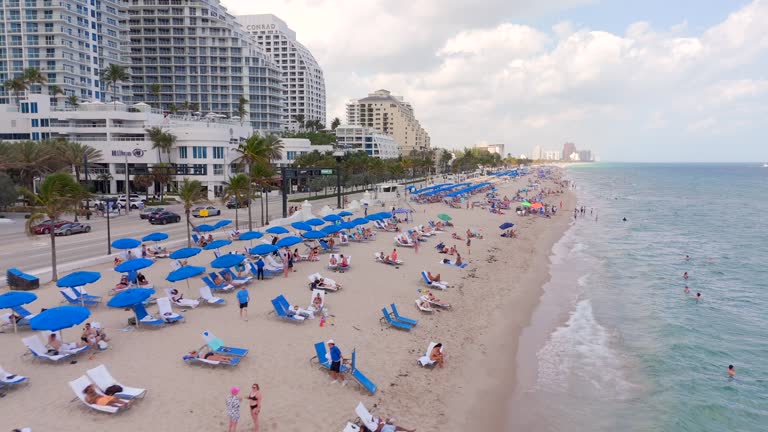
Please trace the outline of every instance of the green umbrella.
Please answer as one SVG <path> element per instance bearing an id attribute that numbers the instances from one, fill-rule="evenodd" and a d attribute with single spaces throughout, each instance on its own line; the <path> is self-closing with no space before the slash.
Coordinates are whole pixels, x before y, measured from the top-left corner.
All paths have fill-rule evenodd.
<path id="1" fill-rule="evenodd" d="M 525 207 L 531 207 L 531 203 L 526 201 L 524 203 L 523 201 L 521 205 Z"/>
<path id="2" fill-rule="evenodd" d="M 438 214 L 437 217 L 442 220 L 447 222 L 448 221 L 452 220 L 452 218 L 446 214 Z"/>

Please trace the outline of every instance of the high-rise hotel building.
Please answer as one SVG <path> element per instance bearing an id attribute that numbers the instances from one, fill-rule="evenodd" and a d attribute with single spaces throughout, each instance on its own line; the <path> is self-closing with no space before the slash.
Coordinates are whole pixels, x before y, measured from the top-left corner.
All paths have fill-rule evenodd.
<path id="1" fill-rule="evenodd" d="M 283 121 L 286 129 L 295 129 L 298 124 L 295 119 L 297 115 L 303 116 L 304 121 L 317 120 L 326 125 L 326 96 L 325 81 L 322 69 L 310 51 L 296 39 L 296 33 L 288 27 L 286 23 L 274 15 L 268 14 L 238 16 L 237 20 L 245 26 L 245 30 L 254 35 L 256 41 L 274 61 L 282 71 L 283 83 L 283 94 L 286 103 L 283 112 Z"/>
<path id="2" fill-rule="evenodd" d="M 19 75 L 27 68 L 36 68 L 47 80 L 46 87 L 57 86 L 68 96 L 76 96 L 82 100 L 111 101 L 112 89 L 106 90 L 100 79 L 100 72 L 110 64 L 128 66 L 127 45 L 126 2 L 122 0 L 0 0 L 0 83 Z M 130 83 L 117 83 L 117 100 L 127 100 L 130 96 Z M 13 98 L 6 88 L 0 86 L 0 104 L 9 103 Z M 38 93 L 44 91 L 36 83 L 30 90 Z"/>
<path id="3" fill-rule="evenodd" d="M 282 129 L 284 99 L 282 84 L 282 72 L 265 51 L 218 0 L 128 0 L 128 20 L 134 101 L 144 101 L 167 110 L 174 106 L 181 111 L 196 109 L 204 115 L 214 113 L 229 116 L 238 116 L 239 101 L 243 97 L 248 100 L 246 107 L 247 113 L 242 120 L 249 121 L 254 128 L 263 131 L 276 131 Z"/>

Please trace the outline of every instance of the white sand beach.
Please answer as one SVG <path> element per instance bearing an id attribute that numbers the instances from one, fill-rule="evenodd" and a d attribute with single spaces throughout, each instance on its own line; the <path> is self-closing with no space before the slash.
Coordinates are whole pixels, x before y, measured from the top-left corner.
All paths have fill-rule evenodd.
<path id="1" fill-rule="evenodd" d="M 408 228 L 435 219 L 440 212 L 452 215 L 455 228 L 430 238 L 418 251 L 398 247 L 399 258 L 406 262 L 398 268 L 374 262 L 374 252 L 392 253 L 394 233 L 379 232 L 375 241 L 344 246 L 341 252 L 353 258 L 351 270 L 342 274 L 326 271 L 327 255 L 321 255 L 319 262 L 300 262 L 288 277 L 250 283 L 249 322 L 240 321 L 235 294 L 218 294 L 228 301 L 222 308 L 203 306 L 184 312 L 185 322 L 158 329 L 132 329 L 126 323 L 133 313 L 100 305 L 92 308 L 91 320 L 102 323 L 111 339 L 109 350 L 79 356 L 76 363 L 49 364 L 25 354 L 22 338 L 36 333 L 30 330 L 0 334 L 0 365 L 10 372 L 31 377 L 28 384 L 8 391 L 0 403 L 0 416 L 5 429 L 29 426 L 34 431 L 134 431 L 138 429 L 226 431 L 225 399 L 232 385 L 240 387 L 245 397 L 252 383 L 260 384 L 263 395 L 260 431 L 341 431 L 346 423 L 355 419 L 354 408 L 360 400 L 374 413 L 396 418 L 398 424 L 421 431 L 501 430 L 507 398 L 514 384 L 514 362 L 518 336 L 528 322 L 546 281 L 549 252 L 569 224 L 569 211 L 560 211 L 554 218 L 520 217 L 511 209 L 501 216 L 481 209 L 452 209 L 442 204 L 415 205 L 415 222 L 401 226 Z M 148 389 L 147 396 L 125 412 L 113 415 L 92 411 L 77 400 L 67 383 L 102 363 L 124 384 Z M 318 271 L 345 285 L 343 290 L 325 295 L 331 317 L 322 328 L 318 319 L 296 324 L 275 318 L 270 300 L 283 293 L 289 301 L 307 307 L 310 302 L 307 275 Z M 357 349 L 357 367 L 379 386 L 373 397 L 355 383 L 332 384 L 328 374 L 308 361 L 315 355 L 313 344 L 333 338 L 347 358 Z M 181 357 L 204 344 L 200 333 L 207 328 L 229 345 L 251 349 L 240 365 L 227 369 L 188 365 Z M 420 296 L 422 269 L 437 273 L 452 286 L 445 291 L 433 290 L 435 295 L 454 306 L 449 310 L 437 310 L 430 315 L 420 312 L 413 301 Z M 410 332 L 380 326 L 381 308 L 396 303 L 401 314 L 420 321 Z M 416 364 L 431 341 L 443 342 L 447 357 L 444 369 L 425 369 Z M 463 269 L 437 264 L 442 257 L 433 247 L 441 240 L 456 246 L 469 266 Z M 62 298 L 54 283 L 36 290 L 39 299 L 27 307 L 33 312 L 60 305 Z M 89 293 L 105 296 L 120 277 L 107 263 L 88 269 L 102 272 L 102 279 L 88 288 Z M 163 296 L 171 260 L 161 259 L 143 272 L 156 287 L 158 296 Z M 451 240 L 451 231 L 465 237 L 466 228 L 482 230 L 485 239 L 473 239 L 469 256 L 464 241 Z M 566 191 L 543 201 L 573 209 L 573 197 Z M 498 226 L 505 221 L 516 223 L 518 238 L 501 238 Z M 499 196 L 513 196 L 524 180 L 499 185 Z M 190 264 L 208 266 L 214 253 L 206 251 L 190 259 Z M 253 430 L 245 401 L 238 430 Z M 67 341 L 80 339 L 81 326 L 63 331 Z M 195 292 L 202 283 L 194 278 L 190 283 Z M 242 247 L 242 242 L 236 242 L 221 251 Z M 542 188 L 560 189 L 547 180 Z M 184 282 L 173 285 L 187 291 Z M 156 314 L 154 304 L 147 309 Z"/>

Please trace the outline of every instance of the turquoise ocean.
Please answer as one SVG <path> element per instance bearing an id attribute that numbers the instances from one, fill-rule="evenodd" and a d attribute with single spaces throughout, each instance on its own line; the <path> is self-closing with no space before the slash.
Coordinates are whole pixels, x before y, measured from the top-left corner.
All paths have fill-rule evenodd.
<path id="1" fill-rule="evenodd" d="M 756 164 L 597 164 L 568 167 L 566 176 L 575 182 L 578 205 L 587 207 L 553 249 L 550 280 L 530 326 L 522 334 L 518 359 L 518 384 L 510 404 L 508 430 L 563 431 L 768 431 L 768 169 Z M 729 364 L 736 366 L 737 378 L 730 378 L 726 373 Z M 695 293 L 702 293 L 702 301 L 695 301 Z M 685 271 L 691 276 L 686 283 L 682 276 Z M 574 209 L 562 209 L 572 217 Z M 687 283 L 691 294 L 683 292 Z"/>

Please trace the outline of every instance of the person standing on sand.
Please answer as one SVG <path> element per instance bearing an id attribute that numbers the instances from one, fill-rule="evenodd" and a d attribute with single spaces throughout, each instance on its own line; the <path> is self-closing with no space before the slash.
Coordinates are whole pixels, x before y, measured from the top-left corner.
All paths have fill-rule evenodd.
<path id="1" fill-rule="evenodd" d="M 247 310 L 249 299 L 249 294 L 245 285 L 242 285 L 240 290 L 237 292 L 237 296 L 239 304 L 240 314 L 241 319 L 247 322 L 248 318 Z"/>
<path id="2" fill-rule="evenodd" d="M 252 389 L 248 397 L 251 414 L 254 424 L 254 432 L 259 432 L 258 418 L 261 410 L 262 400 L 262 396 L 260 392 L 259 384 L 254 383 L 252 386 Z"/>
<path id="3" fill-rule="evenodd" d="M 471 255 L 471 238 L 468 237 L 467 240 L 466 244 L 467 248 L 467 255 Z"/>
<path id="4" fill-rule="evenodd" d="M 342 382 L 342 386 L 345 386 L 346 384 L 343 373 L 341 371 L 342 361 L 343 359 L 341 351 L 335 344 L 334 340 L 330 339 L 327 343 L 330 349 L 330 358 L 331 362 L 330 373 L 332 380 L 331 384 L 337 382 L 337 380 Z"/>
<path id="5" fill-rule="evenodd" d="M 226 403 L 226 411 L 230 421 L 229 422 L 228 432 L 235 432 L 237 428 L 237 424 L 239 420 L 240 416 L 240 405 L 241 399 L 238 395 L 239 391 L 239 388 L 233 387 L 230 392 L 230 394 L 227 398 Z"/>

